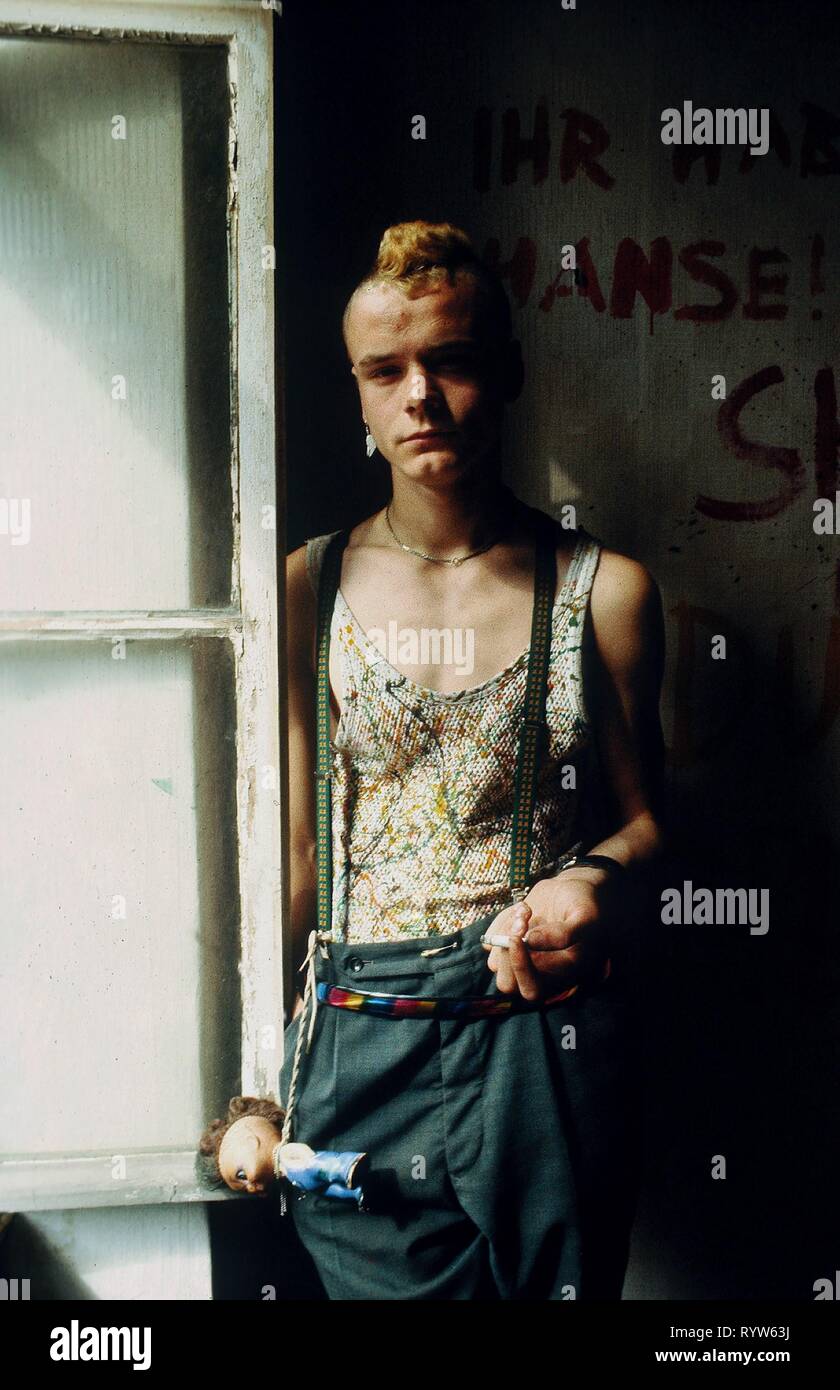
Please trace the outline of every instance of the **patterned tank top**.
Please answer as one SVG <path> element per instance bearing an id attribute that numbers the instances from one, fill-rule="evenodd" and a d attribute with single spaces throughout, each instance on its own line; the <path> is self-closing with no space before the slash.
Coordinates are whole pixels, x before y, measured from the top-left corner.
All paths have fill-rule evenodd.
<path id="1" fill-rule="evenodd" d="M 510 842 L 517 747 L 526 687 L 529 646 L 499 674 L 463 692 L 440 693 L 416 684 L 389 663 L 379 646 L 370 641 L 338 590 L 332 617 L 331 640 L 340 652 L 344 696 L 340 721 L 331 743 L 333 767 L 332 800 L 333 868 L 332 938 L 345 943 L 369 942 L 449 933 L 509 904 Z M 583 698 L 582 635 L 601 544 L 579 526 L 568 572 L 554 599 L 546 710 L 550 747 L 537 779 L 530 881 L 551 874 L 572 848 L 586 848 L 602 837 L 602 786 L 595 744 Z M 316 595 L 323 554 L 335 531 L 307 540 L 307 567 Z"/>

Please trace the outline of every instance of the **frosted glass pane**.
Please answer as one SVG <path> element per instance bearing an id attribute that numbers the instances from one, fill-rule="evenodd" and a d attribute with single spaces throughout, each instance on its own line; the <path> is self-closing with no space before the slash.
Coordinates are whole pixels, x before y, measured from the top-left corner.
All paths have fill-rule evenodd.
<path id="1" fill-rule="evenodd" d="M 6 524 L 0 503 L 0 610 L 178 608 L 229 603 L 232 535 L 226 198 L 227 178 L 227 100 L 224 49 L 160 45 L 0 38 L 0 497 L 8 503 Z"/>
<path id="2" fill-rule="evenodd" d="M 0 998 L 0 1051 L 5 1060 L 0 1095 L 0 1149 L 17 1153 L 180 1145 L 193 1148 L 213 1105 L 236 1090 L 239 1051 L 238 892 L 235 856 L 235 719 L 230 644 L 207 638 L 200 644 L 133 641 L 125 646 L 125 659 L 114 659 L 110 641 L 9 643 L 0 646 L 0 717 L 4 746 L 0 823 Z"/>

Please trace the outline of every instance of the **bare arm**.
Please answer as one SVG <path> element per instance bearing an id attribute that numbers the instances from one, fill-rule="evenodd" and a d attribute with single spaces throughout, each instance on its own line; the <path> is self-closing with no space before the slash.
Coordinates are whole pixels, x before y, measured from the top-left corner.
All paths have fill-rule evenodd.
<path id="1" fill-rule="evenodd" d="M 296 988 L 302 993 L 302 976 L 297 972 L 306 954 L 308 934 L 317 924 L 316 889 L 316 847 L 314 777 L 315 759 L 315 641 L 317 606 L 306 568 L 306 546 L 289 554 L 286 564 L 288 692 L 288 741 L 292 958 Z"/>
<path id="2" fill-rule="evenodd" d="M 610 819 L 616 830 L 589 851 L 610 856 L 629 867 L 641 866 L 659 856 L 665 847 L 663 812 L 664 747 L 659 708 L 664 665 L 664 630 L 661 599 L 656 583 L 642 564 L 613 552 L 604 551 L 590 601 L 592 622 L 588 626 L 587 659 L 591 673 L 589 710 L 605 775 Z M 583 868 L 566 872 L 597 883 L 604 876 L 601 870 Z"/>
<path id="3" fill-rule="evenodd" d="M 585 653 L 588 709 L 604 771 L 610 820 L 615 832 L 588 850 L 615 858 L 628 868 L 641 868 L 658 857 L 665 847 L 662 806 L 664 752 L 659 707 L 664 661 L 664 639 L 661 601 L 656 583 L 641 564 L 613 552 L 603 552 L 590 600 L 591 624 L 587 624 Z M 522 903 L 507 907 L 493 923 L 494 932 L 508 935 L 509 948 L 493 946 L 487 959 L 501 993 L 518 992 L 533 1000 L 558 982 L 576 983 L 604 964 L 609 945 L 598 927 L 610 923 L 609 872 L 583 865 L 537 882 Z"/>

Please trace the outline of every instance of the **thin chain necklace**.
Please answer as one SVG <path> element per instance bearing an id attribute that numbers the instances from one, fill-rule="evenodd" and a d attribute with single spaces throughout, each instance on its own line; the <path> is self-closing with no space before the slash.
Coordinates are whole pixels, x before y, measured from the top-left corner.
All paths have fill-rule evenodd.
<path id="1" fill-rule="evenodd" d="M 485 552 L 498 543 L 499 537 L 497 537 L 482 547 L 461 557 L 451 558 L 444 558 L 431 556 L 400 541 L 392 527 L 389 514 L 390 508 L 390 502 L 385 508 L 385 516 L 388 527 L 396 543 L 406 551 L 426 560 L 436 563 L 458 566 L 467 560 Z"/>

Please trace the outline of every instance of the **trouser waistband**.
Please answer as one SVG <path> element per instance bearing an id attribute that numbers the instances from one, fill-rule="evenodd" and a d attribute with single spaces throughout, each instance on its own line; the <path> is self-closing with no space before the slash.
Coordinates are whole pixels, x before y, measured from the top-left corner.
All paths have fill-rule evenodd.
<path id="1" fill-rule="evenodd" d="M 393 1018 L 428 1017 L 460 1018 L 486 1017 L 538 1010 L 567 1000 L 577 994 L 581 986 L 560 984 L 536 1002 L 499 992 L 481 938 L 497 914 L 489 914 L 452 933 L 382 942 L 338 943 L 318 932 L 314 960 L 314 991 L 320 1004 Z M 609 961 L 602 978 L 609 976 Z"/>

